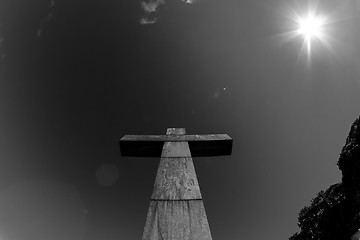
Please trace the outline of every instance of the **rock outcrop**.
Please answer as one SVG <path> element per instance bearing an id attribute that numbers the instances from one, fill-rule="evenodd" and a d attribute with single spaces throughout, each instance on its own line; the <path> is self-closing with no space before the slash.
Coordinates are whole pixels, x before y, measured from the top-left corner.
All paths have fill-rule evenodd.
<path id="1" fill-rule="evenodd" d="M 353 237 L 360 227 L 360 116 L 352 125 L 344 147 L 343 147 L 337 164 L 342 173 L 342 182 L 332 185 L 325 191 L 320 191 L 312 201 L 310 206 L 305 207 L 299 212 L 298 223 L 300 231 L 289 238 L 289 240 L 348 240 L 353 239 Z"/>

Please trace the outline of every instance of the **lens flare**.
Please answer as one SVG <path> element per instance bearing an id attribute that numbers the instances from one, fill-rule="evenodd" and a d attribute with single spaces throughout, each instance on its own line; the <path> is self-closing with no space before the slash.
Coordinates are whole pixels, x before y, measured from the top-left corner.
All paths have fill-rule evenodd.
<path id="1" fill-rule="evenodd" d="M 317 40 L 321 40 L 319 41 L 324 42 L 326 40 L 323 27 L 326 22 L 326 18 L 317 15 L 316 16 L 314 12 L 312 13 L 310 12 L 305 18 L 299 17 L 299 19 L 297 19 L 298 26 L 297 33 L 299 36 L 303 36 L 304 40 L 304 43 L 307 47 L 307 51 L 309 55 L 311 52 L 311 42 Z"/>
<path id="2" fill-rule="evenodd" d="M 328 24 L 334 21 L 330 17 L 322 13 L 319 7 L 319 2 L 315 1 L 312 5 L 305 6 L 301 10 L 288 6 L 285 12 L 286 17 L 290 20 L 288 26 L 284 27 L 289 30 L 279 35 L 281 39 L 286 41 L 298 39 L 302 39 L 302 46 L 300 52 L 305 52 L 309 60 L 311 55 L 314 50 L 315 50 L 313 46 L 322 46 L 331 51 L 330 40 L 328 32 Z"/>
<path id="3" fill-rule="evenodd" d="M 313 16 L 309 15 L 306 19 L 301 19 L 301 21 L 299 23 L 299 30 L 298 30 L 300 34 L 304 35 L 305 39 L 310 39 L 313 37 L 320 37 L 321 31 L 322 30 L 321 28 L 323 24 L 324 21 L 322 19 L 315 17 L 317 16 Z"/>

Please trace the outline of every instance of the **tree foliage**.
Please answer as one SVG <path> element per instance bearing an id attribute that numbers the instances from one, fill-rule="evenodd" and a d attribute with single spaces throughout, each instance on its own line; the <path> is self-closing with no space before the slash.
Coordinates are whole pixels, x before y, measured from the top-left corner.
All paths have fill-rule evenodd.
<path id="1" fill-rule="evenodd" d="M 360 228 L 360 117 L 353 122 L 349 134 L 343 147 L 337 164 L 342 173 L 342 182 L 331 186 L 325 191 L 320 191 L 317 195 L 311 202 L 310 206 L 306 206 L 300 211 L 298 219 L 298 224 L 300 231 L 289 238 L 289 240 L 350 240 L 352 235 Z"/>
<path id="2" fill-rule="evenodd" d="M 350 239 L 352 236 L 360 226 L 360 209 L 358 204 L 355 204 L 347 199 L 344 188 L 341 183 L 330 186 L 329 190 L 319 192 L 316 197 L 312 200 L 310 206 L 306 206 L 300 211 L 298 219 L 298 224 L 301 230 L 289 238 L 289 240 L 343 240 Z"/>

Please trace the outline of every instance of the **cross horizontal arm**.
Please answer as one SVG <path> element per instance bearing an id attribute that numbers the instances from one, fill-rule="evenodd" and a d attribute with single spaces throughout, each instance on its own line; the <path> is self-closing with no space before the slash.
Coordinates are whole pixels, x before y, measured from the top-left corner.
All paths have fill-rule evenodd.
<path id="1" fill-rule="evenodd" d="M 126 135 L 119 140 L 122 141 L 159 141 L 163 142 L 184 141 L 206 141 L 227 140 L 231 140 L 231 138 L 226 134 L 207 134 L 203 135 Z"/>
<path id="2" fill-rule="evenodd" d="M 182 142 L 186 141 L 189 145 L 191 154 L 193 157 L 210 156 L 231 155 L 232 147 L 232 139 L 226 134 L 209 134 L 205 135 L 126 135 L 120 139 L 121 156 L 147 157 L 160 157 L 161 155 L 163 144 L 165 142 Z"/>

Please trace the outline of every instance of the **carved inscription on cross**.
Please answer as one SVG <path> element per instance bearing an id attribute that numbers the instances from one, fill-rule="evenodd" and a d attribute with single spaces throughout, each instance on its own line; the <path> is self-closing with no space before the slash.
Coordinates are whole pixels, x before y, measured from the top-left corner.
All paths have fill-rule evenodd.
<path id="1" fill-rule="evenodd" d="M 156 177 L 145 226 L 142 239 L 145 240 L 157 240 L 161 239 L 166 240 L 210 240 L 212 239 L 206 214 L 193 162 L 191 157 L 230 155 L 232 150 L 232 139 L 226 134 L 194 135 L 185 135 L 185 128 L 168 128 L 166 135 L 125 135 L 120 141 L 121 156 L 149 157 L 161 157 Z"/>

